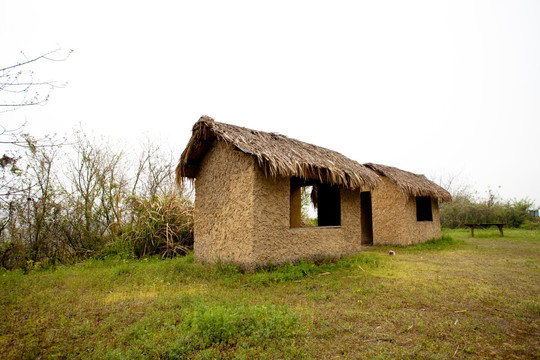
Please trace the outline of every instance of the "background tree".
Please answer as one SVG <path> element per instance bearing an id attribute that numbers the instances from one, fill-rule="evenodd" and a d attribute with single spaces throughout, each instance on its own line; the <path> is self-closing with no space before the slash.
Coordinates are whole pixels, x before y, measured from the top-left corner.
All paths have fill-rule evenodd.
<path id="1" fill-rule="evenodd" d="M 64 84 L 49 80 L 43 80 L 37 79 L 31 66 L 44 61 L 51 61 L 56 62 L 66 60 L 72 52 L 72 50 L 57 49 L 30 59 L 22 52 L 23 60 L 15 64 L 0 68 L 0 112 L 14 111 L 16 108 L 46 104 L 49 99 L 51 92 L 56 88 L 66 86 Z M 6 130 L 4 127 L 4 135 Z M 11 131 L 7 130 L 8 134 Z"/>
<path id="2" fill-rule="evenodd" d="M 464 227 L 468 223 L 505 223 L 510 227 L 516 228 L 521 226 L 532 220 L 528 210 L 534 207 L 534 202 L 527 198 L 522 199 L 503 200 L 498 193 L 489 187 L 484 196 L 473 190 L 471 186 L 458 181 L 457 176 L 449 176 L 445 178 L 439 178 L 436 182 L 451 193 L 452 197 L 452 202 L 440 204 L 440 217 L 442 227 L 449 228 L 457 228 Z"/>
<path id="3" fill-rule="evenodd" d="M 5 66 L 0 68 L 0 114 L 16 110 L 17 108 L 46 104 L 52 92 L 55 88 L 66 86 L 64 84 L 49 80 L 42 80 L 37 78 L 32 67 L 43 62 L 55 62 L 67 60 L 73 50 L 56 49 L 35 57 L 30 58 L 21 52 L 22 60 L 14 64 Z M 0 116 L 0 150 L 2 154 L 0 161 L 0 236 L 7 226 L 9 222 L 13 217 L 14 206 L 13 199 L 27 192 L 22 186 L 21 177 L 23 173 L 17 164 L 23 154 L 32 157 L 37 156 L 36 149 L 36 141 L 23 133 L 25 123 L 14 126 L 7 125 L 5 119 Z M 45 141 L 41 140 L 41 146 L 54 146 L 58 145 Z M 20 148 L 24 148 L 21 155 Z M 26 153 L 26 149 L 31 151 Z"/>
<path id="4" fill-rule="evenodd" d="M 4 66 L 0 68 L 0 114 L 13 111 L 23 107 L 41 105 L 45 105 L 48 101 L 52 92 L 54 89 L 63 87 L 67 84 L 49 80 L 43 80 L 37 77 L 32 67 L 44 62 L 60 62 L 65 61 L 74 50 L 56 49 L 32 58 L 30 58 L 21 52 L 22 60 L 14 64 Z M 0 117 L 0 144 L 7 144 L 13 146 L 27 146 L 26 139 L 22 137 L 23 131 L 25 123 L 14 126 L 7 125 L 6 120 Z M 17 159 L 12 156 L 9 150 L 3 149 L 3 159 Z"/>

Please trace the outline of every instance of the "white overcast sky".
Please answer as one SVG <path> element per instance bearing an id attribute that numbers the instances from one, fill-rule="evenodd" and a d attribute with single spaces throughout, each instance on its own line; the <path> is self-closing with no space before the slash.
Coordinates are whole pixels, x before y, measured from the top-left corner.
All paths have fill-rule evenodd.
<path id="1" fill-rule="evenodd" d="M 27 130 L 33 134 L 68 133 L 80 123 L 87 131 L 111 137 L 128 146 L 146 136 L 169 145 L 180 155 L 189 138 L 192 126 L 202 114 L 212 116 L 218 121 L 279 133 L 340 152 L 356 161 L 381 163 L 433 177 L 457 176 L 460 182 L 469 183 L 483 196 L 490 187 L 506 199 L 529 197 L 540 206 L 540 0 L 426 1 L 121 1 L 1 0 L 0 5 L 0 66 L 22 61 L 21 50 L 30 58 L 59 47 L 75 51 L 66 62 L 37 65 L 34 69 L 40 79 L 68 82 L 67 87 L 53 91 L 49 104 L 0 115 L 3 124 L 27 121 Z"/>

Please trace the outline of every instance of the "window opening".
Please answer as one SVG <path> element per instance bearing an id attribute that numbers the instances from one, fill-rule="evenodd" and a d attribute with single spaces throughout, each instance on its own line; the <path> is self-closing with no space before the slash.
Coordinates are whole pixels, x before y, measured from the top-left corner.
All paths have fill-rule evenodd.
<path id="1" fill-rule="evenodd" d="M 417 197 L 416 200 L 416 209 L 417 221 L 433 221 L 432 210 L 432 205 L 431 198 L 429 197 Z"/>
<path id="2" fill-rule="evenodd" d="M 339 187 L 314 180 L 304 180 L 296 178 L 291 178 L 290 224 L 291 228 L 304 227 L 337 226 L 341 226 L 340 195 Z"/>

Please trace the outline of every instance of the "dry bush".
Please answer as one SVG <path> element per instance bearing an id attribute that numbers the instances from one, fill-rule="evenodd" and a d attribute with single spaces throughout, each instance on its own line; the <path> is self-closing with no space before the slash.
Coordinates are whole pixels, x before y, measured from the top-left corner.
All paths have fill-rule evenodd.
<path id="1" fill-rule="evenodd" d="M 132 197 L 133 205 L 134 219 L 129 228 L 124 234 L 127 241 L 131 243 L 132 249 L 134 254 L 139 257 L 158 254 L 163 257 L 170 257 L 187 253 L 192 249 L 193 241 L 193 204 L 188 199 L 174 191 L 167 194 L 159 195 L 150 199 Z"/>
<path id="2" fill-rule="evenodd" d="M 138 162 L 129 158 L 129 154 L 118 148 L 105 139 L 97 140 L 86 136 L 80 131 L 69 142 L 57 143 L 52 136 L 46 143 L 36 141 L 27 135 L 27 146 L 9 156 L 3 156 L 0 166 L 0 268 L 23 268 L 28 261 L 46 266 L 57 263 L 69 263 L 89 257 L 113 255 L 128 256 L 142 256 L 158 254 L 164 257 L 170 257 L 188 252 L 192 245 L 192 204 L 183 193 L 175 191 L 173 165 L 173 156 L 149 142 L 140 150 Z"/>

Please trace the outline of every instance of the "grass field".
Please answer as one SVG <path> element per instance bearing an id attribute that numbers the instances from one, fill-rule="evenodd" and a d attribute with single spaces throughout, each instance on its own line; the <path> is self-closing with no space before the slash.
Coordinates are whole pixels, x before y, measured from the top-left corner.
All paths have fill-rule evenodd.
<path id="1" fill-rule="evenodd" d="M 87 261 L 76 265 L 43 270 L 0 272 L 0 358 L 5 359 L 279 359 L 333 359 L 419 359 L 514 359 L 540 358 L 540 231 L 505 230 L 505 238 L 500 238 L 496 230 L 476 230 L 472 240 L 467 229 L 447 232 L 441 240 L 407 248 L 393 248 L 395 256 L 388 256 L 389 247 L 372 247 L 359 255 L 316 265 L 307 263 L 262 270 L 252 274 L 241 273 L 234 267 L 222 265 L 204 266 L 194 262 L 192 256 L 166 260 L 157 259 L 129 260 L 115 259 Z"/>

